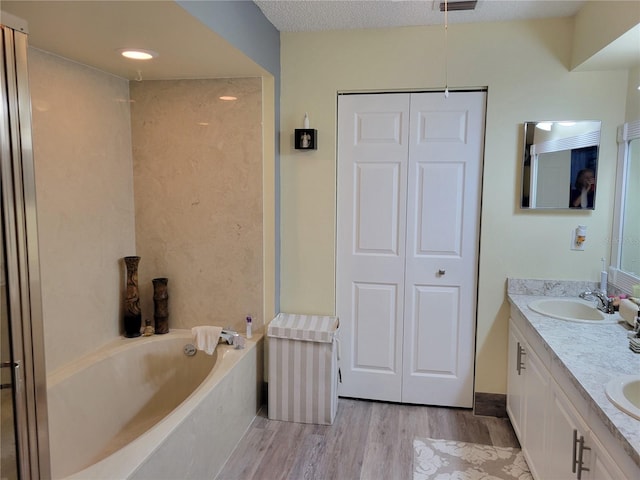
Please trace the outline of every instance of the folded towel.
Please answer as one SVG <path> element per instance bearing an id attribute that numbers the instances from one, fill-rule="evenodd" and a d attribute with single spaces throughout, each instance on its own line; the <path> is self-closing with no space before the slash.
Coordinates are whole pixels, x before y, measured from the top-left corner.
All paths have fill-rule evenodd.
<path id="1" fill-rule="evenodd" d="M 198 326 L 192 328 L 192 334 L 194 338 L 194 342 L 197 349 L 203 351 L 209 355 L 212 355 L 217 345 L 222 331 L 222 327 L 212 326 Z"/>
<path id="2" fill-rule="evenodd" d="M 639 313 L 640 307 L 630 300 L 628 299 L 621 299 L 619 307 L 619 314 L 630 326 L 635 327 L 635 317 L 637 317 Z"/>

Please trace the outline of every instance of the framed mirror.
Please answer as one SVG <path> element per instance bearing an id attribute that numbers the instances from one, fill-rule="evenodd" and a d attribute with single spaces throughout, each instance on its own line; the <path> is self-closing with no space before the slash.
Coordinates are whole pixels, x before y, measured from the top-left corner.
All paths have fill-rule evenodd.
<path id="1" fill-rule="evenodd" d="M 520 208 L 525 209 L 595 209 L 598 158 L 601 121 L 536 121 L 524 123 L 524 143 L 522 165 L 522 183 Z"/>

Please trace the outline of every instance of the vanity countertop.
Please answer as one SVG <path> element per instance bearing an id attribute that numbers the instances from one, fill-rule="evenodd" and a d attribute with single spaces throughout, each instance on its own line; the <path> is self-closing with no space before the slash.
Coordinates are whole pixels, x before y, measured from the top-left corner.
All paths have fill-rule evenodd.
<path id="1" fill-rule="evenodd" d="M 621 375 L 635 375 L 640 373 L 640 354 L 633 353 L 629 348 L 628 329 L 625 323 L 595 325 L 554 319 L 535 312 L 528 307 L 529 302 L 542 298 L 550 298 L 546 296 L 508 293 L 508 298 L 510 302 L 530 324 L 533 333 L 537 334 L 553 359 L 573 382 L 576 389 L 589 405 L 638 466 L 640 466 L 640 421 L 619 410 L 609 400 L 605 392 L 605 387 L 610 380 Z"/>

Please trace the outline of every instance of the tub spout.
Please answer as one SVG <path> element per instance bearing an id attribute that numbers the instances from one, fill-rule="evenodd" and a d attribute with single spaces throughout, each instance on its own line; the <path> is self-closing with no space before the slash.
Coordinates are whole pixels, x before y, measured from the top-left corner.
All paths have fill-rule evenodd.
<path id="1" fill-rule="evenodd" d="M 229 344 L 230 345 L 234 345 L 235 343 L 234 341 L 236 337 L 240 337 L 239 336 L 238 332 L 235 331 L 230 329 L 223 329 L 220 335 L 221 340 Z"/>
<path id="2" fill-rule="evenodd" d="M 221 340 L 229 344 L 235 346 L 236 349 L 240 349 L 244 348 L 245 344 L 245 339 L 238 334 L 237 332 L 230 329 L 223 329 L 220 335 Z"/>

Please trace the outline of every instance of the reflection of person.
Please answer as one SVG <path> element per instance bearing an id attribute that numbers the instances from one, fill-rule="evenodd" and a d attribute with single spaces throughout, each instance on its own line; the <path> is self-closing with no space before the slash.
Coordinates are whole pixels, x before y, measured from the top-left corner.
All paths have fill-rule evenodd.
<path id="1" fill-rule="evenodd" d="M 594 203 L 595 185 L 595 176 L 593 170 L 589 168 L 584 168 L 578 172 L 574 186 L 571 190 L 569 208 L 593 208 Z"/>

